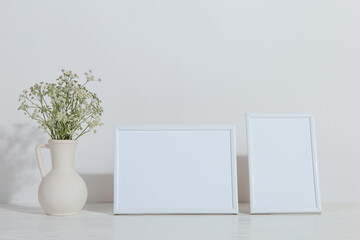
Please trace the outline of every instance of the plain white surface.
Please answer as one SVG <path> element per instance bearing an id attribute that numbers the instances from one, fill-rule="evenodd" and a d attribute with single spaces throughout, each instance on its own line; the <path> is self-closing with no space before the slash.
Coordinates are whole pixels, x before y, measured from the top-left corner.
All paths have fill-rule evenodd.
<path id="1" fill-rule="evenodd" d="M 115 164 L 114 177 L 115 181 L 114 200 L 114 212 L 119 214 L 168 213 L 237 213 L 236 160 L 234 137 L 234 128 L 230 126 L 186 127 L 171 126 L 167 127 L 136 127 L 116 126 L 115 131 Z"/>
<path id="2" fill-rule="evenodd" d="M 248 114 L 247 117 L 250 184 L 250 193 L 251 213 L 258 213 L 295 212 L 321 212 L 321 206 L 320 197 L 318 185 L 316 150 L 314 143 L 315 139 L 315 132 L 311 115 L 291 115 L 287 114 L 283 115 L 274 115 Z"/>
<path id="3" fill-rule="evenodd" d="M 235 240 L 241 239 L 258 240 L 337 240 L 341 239 L 352 240 L 358 240 L 360 235 L 359 227 L 360 217 L 360 204 L 325 204 L 323 214 L 296 214 L 262 215 L 248 215 L 248 205 L 240 204 L 240 215 L 234 215 L 134 215 L 112 215 L 113 204 L 87 204 L 79 216 L 63 217 L 46 216 L 39 207 L 30 207 L 14 205 L 2 205 L 0 207 L 0 239 L 8 240 L 17 239 L 112 239 L 141 240 Z"/>
<path id="4" fill-rule="evenodd" d="M 98 133 L 85 135 L 80 140 L 76 154 L 75 167 L 89 185 L 89 201 L 112 201 L 113 145 L 113 128 L 115 124 L 124 125 L 236 125 L 239 180 L 239 201 L 249 202 L 248 173 L 245 118 L 245 112 L 284 113 L 310 112 L 316 116 L 318 150 L 322 201 L 327 202 L 360 202 L 360 190 L 353 186 L 360 181 L 360 114 L 359 110 L 360 102 L 360 58 L 360 1 L 348 0 L 310 0 L 296 1 L 274 0 L 243 1 L 233 0 L 188 0 L 176 1 L 146 0 L 98 1 L 76 0 L 49 1 L 43 0 L 0 0 L 0 104 L 1 108 L 0 129 L 0 202 L 37 202 L 37 189 L 40 182 L 34 151 L 36 144 L 47 142 L 47 137 L 39 139 L 32 128 L 15 124 L 35 124 L 16 110 L 18 106 L 17 98 L 22 90 L 39 81 L 55 81 L 63 67 L 81 74 L 91 68 L 96 76 L 104 80 L 100 83 L 89 84 L 89 89 L 96 91 L 104 104 L 104 126 L 98 129 Z M 45 164 L 50 162 L 44 155 Z"/>

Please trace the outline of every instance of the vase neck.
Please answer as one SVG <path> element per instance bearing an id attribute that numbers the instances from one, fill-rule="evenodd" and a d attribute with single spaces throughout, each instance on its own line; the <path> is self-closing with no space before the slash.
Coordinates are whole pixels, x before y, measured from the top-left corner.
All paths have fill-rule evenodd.
<path id="1" fill-rule="evenodd" d="M 50 140 L 49 143 L 49 147 L 51 151 L 52 167 L 54 169 L 65 169 L 74 168 L 74 160 L 75 152 L 78 141 L 68 140 Z"/>

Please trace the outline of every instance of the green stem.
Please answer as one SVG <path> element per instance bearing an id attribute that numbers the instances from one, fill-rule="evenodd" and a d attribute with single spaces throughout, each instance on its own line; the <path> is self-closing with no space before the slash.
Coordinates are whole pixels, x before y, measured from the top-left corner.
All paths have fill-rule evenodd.
<path id="1" fill-rule="evenodd" d="M 89 128 L 89 125 L 74 139 L 77 140 L 81 136 L 84 134 L 90 131 L 91 129 L 88 130 L 87 129 Z M 87 131 L 86 130 L 87 130 Z"/>

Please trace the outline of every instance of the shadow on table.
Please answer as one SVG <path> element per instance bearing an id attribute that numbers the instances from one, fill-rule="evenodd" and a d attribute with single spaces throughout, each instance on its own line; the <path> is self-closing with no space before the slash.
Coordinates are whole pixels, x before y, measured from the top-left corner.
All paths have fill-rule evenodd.
<path id="1" fill-rule="evenodd" d="M 39 206 L 40 207 L 32 206 L 27 206 L 12 204 L 5 204 L 0 206 L 0 209 L 5 209 L 9 211 L 25 214 L 38 215 L 46 215 L 42 208 Z M 111 204 L 98 203 L 96 204 L 86 204 L 83 209 L 87 211 L 96 212 L 108 215 L 113 215 L 113 205 Z M 75 216 L 79 216 L 85 213 L 81 211 L 79 214 L 73 215 Z"/>
<path id="2" fill-rule="evenodd" d="M 95 212 L 112 216 L 114 215 L 113 206 L 113 204 L 105 203 L 97 203 L 93 204 L 89 203 L 91 204 L 86 204 L 83 209 L 87 211 Z"/>
<path id="3" fill-rule="evenodd" d="M 28 214 L 41 215 L 45 215 L 44 211 L 42 210 L 40 206 L 39 207 L 33 206 L 25 206 L 13 204 L 8 204 L 4 205 L 1 205 L 0 208 L 15 212 Z"/>
<path id="4" fill-rule="evenodd" d="M 239 204 L 239 214 L 244 214 L 249 215 L 250 213 L 250 204 L 248 203 L 243 203 Z"/>

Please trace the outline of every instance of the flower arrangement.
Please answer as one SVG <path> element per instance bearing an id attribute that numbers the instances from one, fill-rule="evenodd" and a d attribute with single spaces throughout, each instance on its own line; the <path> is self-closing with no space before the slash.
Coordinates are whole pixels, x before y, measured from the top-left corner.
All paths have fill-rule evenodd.
<path id="1" fill-rule="evenodd" d="M 62 70 L 62 75 L 57 78 L 55 83 L 47 83 L 41 82 L 34 85 L 29 90 L 25 90 L 20 94 L 19 99 L 20 105 L 18 109 L 24 112 L 24 114 L 37 121 L 39 128 L 43 129 L 52 139 L 59 140 L 75 140 L 86 133 L 92 130 L 96 133 L 95 127 L 102 125 L 101 121 L 101 117 L 103 110 L 101 102 L 95 93 L 88 91 L 86 87 L 87 83 L 95 81 L 101 81 L 101 79 L 95 79 L 91 70 L 85 73 L 86 79 L 85 83 L 81 84 L 78 82 L 79 76 L 71 71 Z"/>

